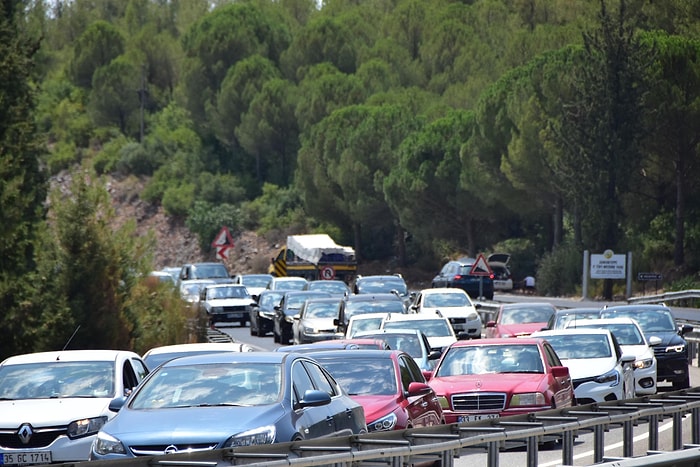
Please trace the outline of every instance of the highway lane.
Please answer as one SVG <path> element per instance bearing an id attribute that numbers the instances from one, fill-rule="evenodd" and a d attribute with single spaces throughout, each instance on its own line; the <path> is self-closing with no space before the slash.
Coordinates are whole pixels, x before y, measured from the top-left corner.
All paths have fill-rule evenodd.
<path id="1" fill-rule="evenodd" d="M 217 327 L 237 341 L 249 344 L 260 350 L 273 350 L 281 345 L 274 342 L 271 335 L 263 338 L 251 336 L 248 327 L 240 327 L 236 325 L 226 325 L 222 323 Z M 576 439 L 574 445 L 574 465 L 579 466 L 593 465 L 593 433 L 582 433 Z M 604 454 L 606 458 L 614 458 L 623 456 L 623 433 L 621 428 L 611 428 L 609 432 L 605 433 L 605 450 Z M 487 465 L 487 455 L 485 449 L 471 449 L 464 452 L 460 458 L 456 459 L 454 465 L 458 467 L 466 467 L 474 465 Z M 499 458 L 500 465 L 527 465 L 527 453 L 524 447 L 515 447 L 501 452 Z M 642 424 L 635 427 L 633 435 L 634 443 L 633 456 L 642 456 L 646 454 L 648 447 L 648 425 Z M 562 465 L 562 452 L 559 446 L 541 449 L 538 455 L 538 465 L 543 466 L 555 466 Z M 668 419 L 661 423 L 659 429 L 659 450 L 666 451 L 672 450 L 673 444 L 672 420 Z M 691 386 L 700 388 L 700 368 L 698 368 L 698 360 L 694 360 L 691 366 Z M 685 417 L 682 431 L 684 444 L 691 444 L 691 428 L 690 417 Z M 670 385 L 664 383 L 660 385 L 660 391 L 671 391 Z"/>

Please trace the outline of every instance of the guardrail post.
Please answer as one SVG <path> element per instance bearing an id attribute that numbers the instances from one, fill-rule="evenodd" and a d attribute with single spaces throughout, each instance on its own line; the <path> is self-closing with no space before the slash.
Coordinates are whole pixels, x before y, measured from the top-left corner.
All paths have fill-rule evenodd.
<path id="1" fill-rule="evenodd" d="M 574 434 L 574 431 L 568 430 L 563 433 L 562 440 L 562 465 L 573 465 Z"/>
<path id="2" fill-rule="evenodd" d="M 700 408 L 694 407 L 691 411 L 691 440 L 692 444 L 699 445 L 700 443 Z"/>
<path id="3" fill-rule="evenodd" d="M 623 423 L 623 457 L 627 457 L 629 458 L 633 457 L 633 452 L 634 448 L 633 441 L 633 424 L 632 420 L 628 420 Z"/>
<path id="4" fill-rule="evenodd" d="M 538 440 L 537 436 L 531 436 L 526 439 L 527 455 L 527 467 L 537 467 L 538 463 Z"/>
<path id="5" fill-rule="evenodd" d="M 659 434 L 658 433 L 658 426 L 659 418 L 657 414 L 649 414 L 648 431 L 649 435 L 648 442 L 648 449 L 651 451 L 657 451 L 658 449 Z"/>
<path id="6" fill-rule="evenodd" d="M 499 467 L 499 449 L 500 441 L 488 441 L 487 456 L 488 460 L 487 461 L 488 467 Z"/>
<path id="7" fill-rule="evenodd" d="M 683 449 L 682 430 L 682 422 L 683 412 L 677 411 L 672 414 L 673 420 L 673 450 L 679 450 Z"/>
<path id="8" fill-rule="evenodd" d="M 595 426 L 593 430 L 594 432 L 594 463 L 600 463 L 603 461 L 604 451 L 604 429 L 605 425 L 600 424 Z"/>

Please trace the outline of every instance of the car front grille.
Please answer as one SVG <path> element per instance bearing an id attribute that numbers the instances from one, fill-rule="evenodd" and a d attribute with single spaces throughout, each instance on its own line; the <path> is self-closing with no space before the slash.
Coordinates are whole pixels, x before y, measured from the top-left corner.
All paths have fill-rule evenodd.
<path id="1" fill-rule="evenodd" d="M 475 392 L 475 393 L 458 394 L 452 396 L 452 406 L 455 411 L 467 411 L 471 412 L 480 411 L 500 411 L 505 408 L 506 394 L 502 393 Z"/>
<path id="2" fill-rule="evenodd" d="M 595 377 L 589 377 L 587 378 L 575 379 L 571 381 L 575 390 L 579 385 L 580 385 L 587 382 L 593 382 L 595 379 Z"/>
<path id="3" fill-rule="evenodd" d="M 210 443 L 187 444 L 177 445 L 179 444 L 147 445 L 131 446 L 130 449 L 135 456 L 145 456 L 162 455 L 167 453 L 186 452 L 192 452 L 212 450 L 216 448 L 219 442 L 212 442 Z"/>
<path id="4" fill-rule="evenodd" d="M 237 305 L 233 306 L 226 306 L 222 307 L 223 312 L 243 312 L 247 311 L 247 307 L 244 305 Z"/>
<path id="5" fill-rule="evenodd" d="M 19 438 L 17 429 L 0 429 L 0 446 L 4 448 L 17 449 L 44 448 L 48 446 L 52 443 L 60 436 L 65 435 L 67 431 L 67 427 L 63 426 L 58 427 L 34 428 L 33 433 L 27 444 L 23 443 Z"/>
<path id="6" fill-rule="evenodd" d="M 449 318 L 450 323 L 453 325 L 466 324 L 467 322 L 466 318 Z"/>

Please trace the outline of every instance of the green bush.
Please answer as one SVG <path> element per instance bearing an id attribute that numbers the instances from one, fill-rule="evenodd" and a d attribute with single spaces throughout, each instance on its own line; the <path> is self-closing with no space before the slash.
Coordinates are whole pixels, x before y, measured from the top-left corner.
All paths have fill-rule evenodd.
<path id="1" fill-rule="evenodd" d="M 176 185 L 167 187 L 164 192 L 162 198 L 162 205 L 165 211 L 170 215 L 177 217 L 185 217 L 193 205 L 195 189 L 195 185 L 190 183 L 183 183 Z"/>
<path id="2" fill-rule="evenodd" d="M 191 231 L 197 235 L 200 247 L 205 251 L 211 250 L 211 244 L 219 230 L 224 226 L 228 227 L 231 232 L 238 229 L 240 224 L 240 210 L 230 204 L 215 204 L 202 201 L 196 201 L 189 212 L 186 221 L 186 225 Z"/>
<path id="3" fill-rule="evenodd" d="M 47 166 L 50 174 L 54 175 L 80 162 L 80 152 L 73 142 L 58 142 L 50 153 L 47 159 Z"/>
<path id="4" fill-rule="evenodd" d="M 97 154 L 93 157 L 92 162 L 93 167 L 96 173 L 101 174 L 106 174 L 115 172 L 121 157 L 120 151 L 124 146 L 130 142 L 130 139 L 123 135 L 118 135 L 105 143 Z"/>
<path id="5" fill-rule="evenodd" d="M 536 284 L 538 293 L 547 296 L 562 296 L 574 294 L 581 281 L 582 261 L 582 254 L 579 249 L 571 245 L 562 245 L 550 253 L 544 255 L 539 264 L 536 276 Z"/>

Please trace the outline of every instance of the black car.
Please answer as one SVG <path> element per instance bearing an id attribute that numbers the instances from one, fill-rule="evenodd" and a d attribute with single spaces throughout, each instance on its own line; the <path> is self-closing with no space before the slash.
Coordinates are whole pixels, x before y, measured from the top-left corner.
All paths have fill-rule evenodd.
<path id="1" fill-rule="evenodd" d="M 332 294 L 326 292 L 312 291 L 284 291 L 279 304 L 275 307 L 273 331 L 274 341 L 277 343 L 290 344 L 293 336 L 293 329 L 294 317 L 299 314 L 301 307 L 307 299 L 314 298 L 319 298 L 332 297 Z"/>
<path id="2" fill-rule="evenodd" d="M 470 272 L 476 260 L 472 258 L 463 258 L 450 261 L 444 265 L 438 274 L 433 278 L 431 288 L 446 287 L 452 287 L 464 289 L 472 298 L 478 298 L 482 296 L 488 300 L 492 300 L 494 295 L 494 275 L 486 276 L 472 275 Z"/>
<path id="3" fill-rule="evenodd" d="M 204 262 L 202 263 L 192 263 L 184 264 L 181 269 L 179 275 L 179 282 L 183 281 L 201 279 L 210 279 L 217 283 L 234 283 L 226 267 L 223 263 L 209 262 Z"/>
<path id="4" fill-rule="evenodd" d="M 664 381 L 671 382 L 674 389 L 682 389 L 690 387 L 690 381 L 688 365 L 688 344 L 682 336 L 693 329 L 691 325 L 678 326 L 669 308 L 664 305 L 623 305 L 607 307 L 601 310 L 600 318 L 628 317 L 636 320 L 642 329 L 648 342 L 653 335 L 662 341 L 658 344 L 653 346 L 655 356 L 657 360 L 657 381 Z"/>
<path id="5" fill-rule="evenodd" d="M 374 293 L 370 294 L 355 294 L 348 296 L 341 302 L 337 320 L 333 322 L 338 328 L 338 332 L 345 333 L 349 321 L 352 316 L 356 314 L 375 313 L 407 313 L 407 307 L 406 303 L 400 295 L 396 293 Z"/>
<path id="6" fill-rule="evenodd" d="M 250 334 L 254 336 L 263 337 L 268 333 L 273 331 L 274 327 L 274 322 L 275 306 L 279 305 L 281 299 L 285 291 L 273 290 L 264 290 L 258 297 L 257 303 L 250 310 Z"/>

